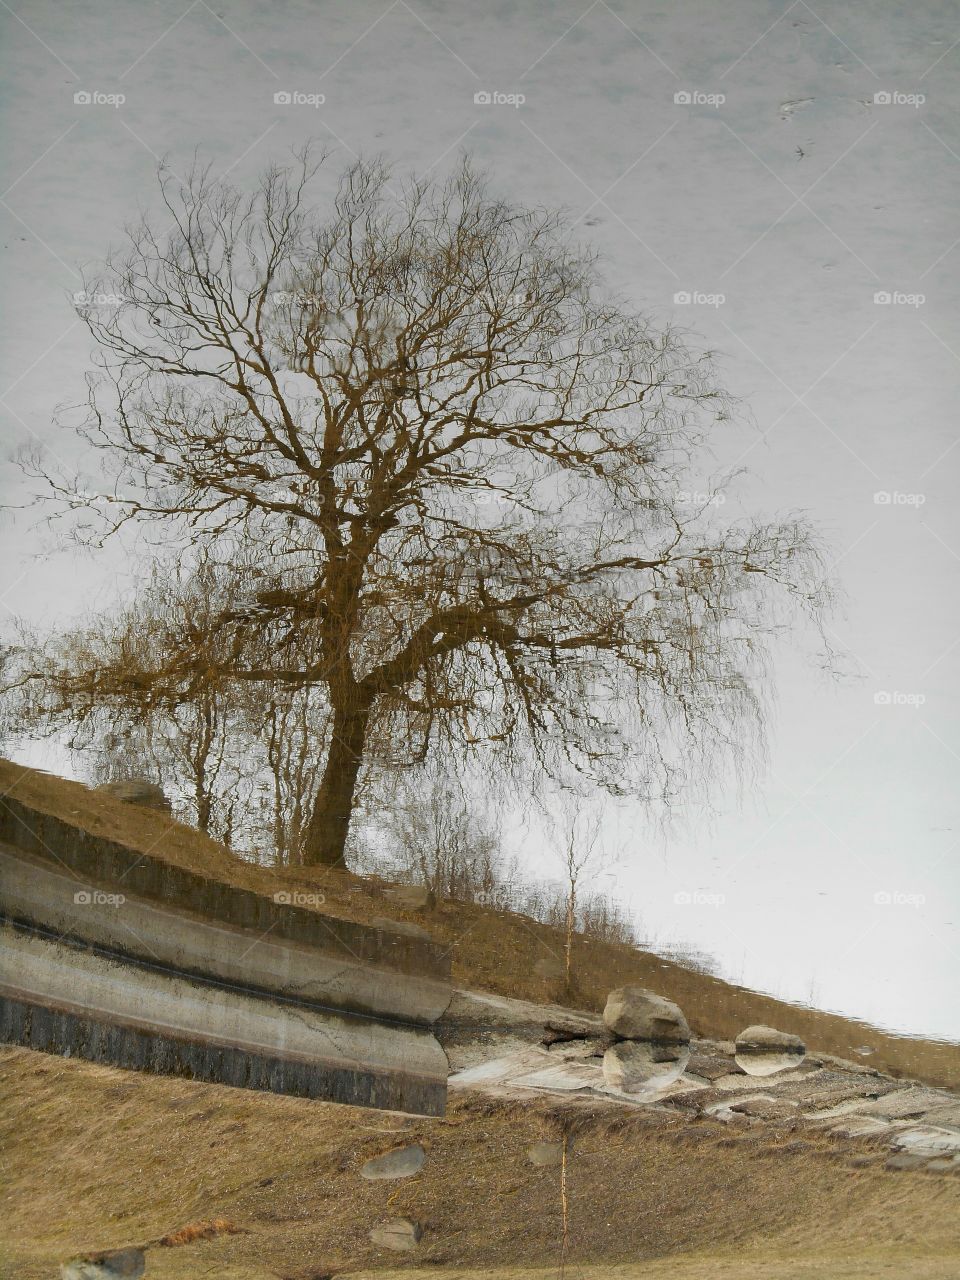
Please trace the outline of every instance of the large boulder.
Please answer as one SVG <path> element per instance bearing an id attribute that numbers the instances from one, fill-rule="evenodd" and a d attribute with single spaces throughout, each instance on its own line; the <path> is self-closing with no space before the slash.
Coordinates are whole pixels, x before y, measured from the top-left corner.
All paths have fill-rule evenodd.
<path id="1" fill-rule="evenodd" d="M 60 1270 L 62 1280 L 137 1280 L 144 1275 L 145 1267 L 145 1255 L 143 1249 L 135 1247 L 86 1255 L 61 1265 Z"/>
<path id="2" fill-rule="evenodd" d="M 102 793 L 124 802 L 167 812 L 171 812 L 171 805 L 162 788 L 157 784 L 141 779 L 132 779 L 104 784 L 96 789 Z"/>
<path id="3" fill-rule="evenodd" d="M 603 1016 L 606 1027 L 621 1039 L 653 1041 L 668 1044 L 688 1044 L 691 1037 L 690 1029 L 682 1012 L 676 1004 L 657 994 L 641 987 L 628 986 L 609 992 Z"/>
<path id="4" fill-rule="evenodd" d="M 360 1176 L 367 1180 L 399 1179 L 412 1176 L 419 1172 L 425 1162 L 426 1154 L 423 1147 L 419 1143 L 395 1149 L 383 1155 L 370 1159 L 361 1167 Z"/>

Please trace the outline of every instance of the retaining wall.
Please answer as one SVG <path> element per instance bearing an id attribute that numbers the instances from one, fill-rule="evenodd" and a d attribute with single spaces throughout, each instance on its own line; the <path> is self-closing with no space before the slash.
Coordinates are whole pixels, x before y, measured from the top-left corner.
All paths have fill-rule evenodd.
<path id="1" fill-rule="evenodd" d="M 80 1056 L 124 1067 L 422 1114 L 443 1114 L 448 1062 L 431 1028 L 450 1000 L 449 959 L 439 943 L 343 920 L 252 893 L 110 841 L 7 797 L 0 800 L 0 1038 L 49 1052 Z"/>

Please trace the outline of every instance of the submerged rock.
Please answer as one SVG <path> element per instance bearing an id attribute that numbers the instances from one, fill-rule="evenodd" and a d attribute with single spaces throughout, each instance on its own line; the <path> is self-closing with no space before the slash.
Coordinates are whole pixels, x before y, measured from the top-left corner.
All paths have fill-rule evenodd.
<path id="1" fill-rule="evenodd" d="M 531 1145 L 527 1150 L 527 1157 L 530 1162 L 539 1167 L 549 1167 L 561 1164 L 563 1153 L 563 1145 L 559 1142 L 542 1142 Z"/>
<path id="2" fill-rule="evenodd" d="M 682 1012 L 676 1004 L 657 994 L 641 987 L 628 986 L 609 992 L 603 1015 L 606 1026 L 619 1037 L 631 1040 L 645 1040 L 663 1043 L 688 1044 L 691 1037 L 690 1028 Z"/>
<path id="3" fill-rule="evenodd" d="M 379 1247 L 400 1251 L 408 1251 L 416 1248 L 423 1234 L 420 1224 L 407 1218 L 396 1218 L 370 1230 L 369 1235 L 371 1242 Z"/>
<path id="4" fill-rule="evenodd" d="M 408 1146 L 397 1148 L 385 1154 L 366 1161 L 360 1171 L 360 1176 L 367 1180 L 379 1180 L 404 1178 L 412 1176 L 419 1172 L 425 1162 L 426 1154 L 423 1147 L 418 1144 L 413 1144 Z"/>
<path id="5" fill-rule="evenodd" d="M 609 1086 L 626 1093 L 663 1088 L 679 1079 L 687 1065 L 689 1058 L 689 1046 L 685 1044 L 668 1044 L 649 1041 L 621 1041 L 607 1048 L 603 1058 L 603 1076 Z"/>

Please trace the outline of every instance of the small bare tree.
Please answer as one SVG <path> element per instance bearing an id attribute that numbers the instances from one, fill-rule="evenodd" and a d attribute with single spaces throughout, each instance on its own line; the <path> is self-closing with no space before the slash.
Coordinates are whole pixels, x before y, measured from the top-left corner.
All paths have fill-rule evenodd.
<path id="1" fill-rule="evenodd" d="M 68 747 L 84 755 L 92 781 L 110 780 L 130 774 L 131 769 L 153 774 L 178 788 L 189 818 L 199 829 L 231 844 L 244 806 L 247 771 L 243 767 L 243 719 L 237 698 L 218 674 L 217 629 L 212 625 L 219 582 L 210 568 L 187 575 L 156 567 L 133 604 L 101 615 L 76 628 L 45 638 L 26 635 L 8 685 L 19 694 L 16 704 L 20 725 L 42 735 L 68 731 Z M 195 643 L 202 636 L 208 650 L 208 666 L 192 665 L 189 680 L 178 670 L 177 653 L 185 643 Z"/>
<path id="2" fill-rule="evenodd" d="M 375 809 L 366 825 L 369 850 L 367 861 L 397 878 L 424 885 L 438 901 L 445 899 L 508 906 L 510 887 L 518 879 L 517 866 L 503 855 L 498 818 L 473 790 L 463 787 L 436 761 L 399 775 L 380 774 L 377 780 Z"/>
<path id="3" fill-rule="evenodd" d="M 590 867 L 595 874 L 598 869 L 598 844 L 601 833 L 601 817 L 598 811 L 587 804 L 574 792 L 555 798 L 556 808 L 549 824 L 557 844 L 563 868 L 565 901 L 564 920 L 564 979 L 567 990 L 571 990 L 573 943 L 577 927 L 579 900 L 578 896 L 585 871 Z"/>
<path id="4" fill-rule="evenodd" d="M 162 524 L 168 555 L 230 563 L 245 546 L 265 573 L 258 609 L 226 609 L 213 647 L 205 634 L 179 633 L 175 661 L 161 664 L 162 679 L 188 687 L 196 677 L 322 691 L 330 716 L 322 776 L 302 843 L 306 862 L 340 864 L 364 761 L 409 764 L 430 754 L 490 752 L 557 778 L 574 772 L 621 793 L 664 794 L 707 779 L 711 764 L 761 738 L 766 645 L 780 622 L 778 600 L 817 614 L 827 599 L 814 541 L 803 520 L 749 521 L 725 527 L 681 501 L 689 466 L 729 408 L 707 358 L 691 354 L 676 332 L 655 327 L 604 291 L 592 256 L 574 247 L 558 215 L 498 200 L 467 163 L 442 184 L 412 181 L 397 200 L 381 164 L 351 166 L 326 212 L 311 208 L 306 194 L 315 169 L 306 157 L 295 173 L 272 168 L 249 196 L 198 171 L 184 187 L 160 175 L 168 229 L 144 220 L 87 294 L 120 302 L 80 308 L 100 353 L 83 434 L 102 455 L 98 484 L 78 481 L 34 460 L 80 537 L 97 544 L 132 521 Z"/>
<path id="5" fill-rule="evenodd" d="M 25 731 L 43 735 L 66 733 L 68 746 L 82 757 L 84 773 L 95 783 L 133 776 L 154 776 L 174 791 L 184 816 L 201 830 L 240 850 L 269 848 L 269 861 L 298 864 L 311 804 L 322 774 L 323 748 L 329 717 L 320 689 L 282 684 L 257 688 L 226 675 L 225 649 L 233 640 L 225 619 L 250 617 L 270 588 L 262 588 L 262 572 L 240 560 L 226 567 L 207 563 L 198 568 L 155 570 L 134 604 L 98 616 L 76 628 L 45 638 L 23 636 L 18 659 L 8 663 L 8 696 L 3 703 Z M 205 666 L 195 660 L 200 650 L 208 657 Z"/>

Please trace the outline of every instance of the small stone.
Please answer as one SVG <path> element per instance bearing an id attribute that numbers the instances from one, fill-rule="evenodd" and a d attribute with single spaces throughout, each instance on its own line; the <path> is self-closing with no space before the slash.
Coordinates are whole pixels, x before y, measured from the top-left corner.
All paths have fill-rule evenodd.
<path id="1" fill-rule="evenodd" d="M 170 812 L 171 805 L 162 788 L 157 784 L 141 779 L 132 779 L 107 783 L 98 787 L 97 791 L 123 802 Z"/>
<path id="2" fill-rule="evenodd" d="M 143 1249 L 133 1247 L 123 1249 L 90 1254 L 61 1265 L 60 1270 L 62 1280 L 136 1280 L 144 1275 L 145 1265 L 145 1255 Z"/>
<path id="3" fill-rule="evenodd" d="M 373 1245 L 398 1251 L 410 1251 L 416 1248 L 422 1237 L 423 1232 L 419 1223 L 406 1218 L 395 1218 L 386 1223 L 372 1229 L 368 1234 Z"/>
<path id="4" fill-rule="evenodd" d="M 432 891 L 423 885 L 400 885 L 385 889 L 384 893 L 387 898 L 413 910 L 419 910 L 429 906 L 434 896 Z"/>
<path id="5" fill-rule="evenodd" d="M 531 1145 L 526 1152 L 528 1160 L 534 1165 L 540 1167 L 549 1167 L 558 1165 L 562 1162 L 563 1148 L 562 1143 L 554 1142 L 542 1142 Z"/>
<path id="6" fill-rule="evenodd" d="M 769 1120 L 785 1120 L 797 1117 L 797 1103 L 787 1099 L 771 1097 L 749 1098 L 730 1104 L 730 1109 L 734 1112 Z"/>
<path id="7" fill-rule="evenodd" d="M 425 1162 L 426 1154 L 422 1146 L 417 1143 L 408 1146 L 397 1148 L 385 1154 L 366 1161 L 360 1171 L 360 1176 L 369 1181 L 404 1178 L 412 1176 L 419 1172 Z"/>
<path id="8" fill-rule="evenodd" d="M 630 986 L 610 991 L 603 1014 L 605 1025 L 618 1036 L 625 1039 L 654 1041 L 662 1043 L 688 1044 L 690 1040 L 690 1029 L 682 1012 L 676 1004 L 653 992 L 640 987 Z"/>

